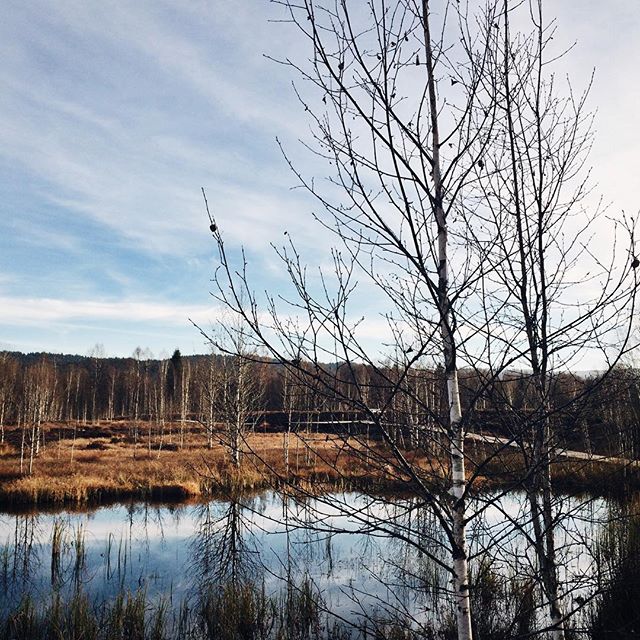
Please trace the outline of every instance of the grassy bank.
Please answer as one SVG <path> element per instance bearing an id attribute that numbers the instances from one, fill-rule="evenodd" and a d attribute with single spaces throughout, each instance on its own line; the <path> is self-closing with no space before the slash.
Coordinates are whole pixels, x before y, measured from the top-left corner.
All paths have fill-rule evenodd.
<path id="1" fill-rule="evenodd" d="M 93 505 L 132 499 L 183 501 L 225 496 L 231 491 L 254 491 L 281 485 L 284 477 L 292 483 L 315 492 L 339 489 L 356 489 L 374 491 L 402 491 L 410 489 L 410 479 L 385 462 L 385 452 L 373 441 L 368 449 L 352 440 L 347 447 L 342 437 L 323 434 L 306 434 L 302 437 L 290 436 L 280 433 L 252 433 L 247 435 L 241 465 L 237 468 L 231 464 L 228 451 L 219 440 L 209 449 L 199 426 L 193 425 L 180 437 L 177 425 L 167 426 L 162 436 L 148 431 L 148 426 L 141 425 L 134 439 L 130 423 L 114 423 L 82 427 L 57 424 L 44 425 L 44 442 L 29 474 L 28 451 L 24 452 L 21 474 L 21 433 L 18 429 L 8 430 L 6 443 L 0 448 L 0 506 L 6 508 Z M 567 491 L 612 492 L 624 488 L 640 488 L 640 475 L 637 466 L 625 468 L 618 464 L 567 460 L 555 464 L 553 470 L 556 486 Z M 475 467 L 472 461 L 485 459 L 491 445 L 474 443 L 468 449 L 470 475 L 477 475 L 476 483 L 487 488 L 512 486 L 516 489 L 522 476 L 523 462 L 517 451 L 508 448 L 482 467 Z M 405 451 L 410 462 L 420 469 L 427 482 L 437 482 L 446 472 L 446 466 Z"/>

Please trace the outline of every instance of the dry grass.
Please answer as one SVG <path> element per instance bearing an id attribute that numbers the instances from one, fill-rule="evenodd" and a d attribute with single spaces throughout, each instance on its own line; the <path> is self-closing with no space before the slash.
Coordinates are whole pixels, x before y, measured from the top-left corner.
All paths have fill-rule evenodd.
<path id="1" fill-rule="evenodd" d="M 615 496 L 631 490 L 640 490 L 640 468 L 636 462 L 584 460 L 561 458 L 552 463 L 551 470 L 554 489 L 565 493 Z M 500 487 L 524 488 L 527 475 L 524 471 L 526 463 L 521 453 L 515 449 L 504 449 L 497 455 L 490 444 L 478 444 L 476 448 L 476 460 L 490 460 L 478 469 L 478 485 L 489 489 Z M 467 464 L 468 469 L 473 470 L 473 464 Z"/>
<path id="2" fill-rule="evenodd" d="M 35 460 L 32 474 L 28 475 L 28 450 L 20 473 L 20 431 L 8 430 L 8 442 L 0 450 L 0 504 L 7 506 L 29 506 L 94 504 L 131 498 L 169 500 L 185 500 L 209 496 L 222 496 L 234 490 L 256 490 L 281 484 L 285 479 L 314 491 L 345 486 L 360 487 L 373 482 L 385 483 L 384 472 L 372 476 L 365 457 L 345 448 L 342 438 L 323 435 L 305 435 L 304 439 L 291 435 L 287 466 L 284 449 L 284 434 L 247 434 L 241 465 L 237 470 L 230 462 L 228 452 L 220 442 L 209 449 L 198 425 L 186 431 L 183 444 L 179 446 L 178 425 L 172 425 L 172 435 L 152 436 L 149 448 L 148 425 L 142 425 L 137 444 L 133 441 L 129 424 L 116 423 L 78 429 L 74 440 L 72 426 L 56 424 L 44 425 L 46 443 Z"/>
<path id="3" fill-rule="evenodd" d="M 246 438 L 241 466 L 236 469 L 230 462 L 228 452 L 220 442 L 208 449 L 201 428 L 193 423 L 185 432 L 183 445 L 179 446 L 178 425 L 167 426 L 162 439 L 156 434 L 149 440 L 147 423 L 140 426 L 138 442 L 134 442 L 130 423 L 112 423 L 77 428 L 75 440 L 72 426 L 57 424 L 45 425 L 45 446 L 35 460 L 32 474 L 20 473 L 21 431 L 8 429 L 8 442 L 0 446 L 0 506 L 15 507 L 97 504 L 126 499 L 183 500 L 225 496 L 234 491 L 251 491 L 280 486 L 288 482 L 314 493 L 338 489 L 357 489 L 371 491 L 402 491 L 411 488 L 410 478 L 396 469 L 383 449 L 373 442 L 368 449 L 355 440 L 322 434 L 306 434 L 302 437 L 290 436 L 288 458 L 285 458 L 285 435 L 281 433 L 251 433 Z M 566 461 L 554 465 L 554 481 L 559 488 L 599 492 L 619 486 L 622 477 L 626 485 L 640 486 L 639 469 L 622 470 L 616 465 Z M 517 486 L 522 477 L 523 460 L 515 450 L 506 450 L 481 469 L 473 466 L 472 459 L 483 460 L 490 452 L 484 444 L 470 450 L 469 474 L 479 473 L 476 482 L 479 487 Z M 404 454 L 428 484 L 440 483 L 447 472 L 447 465 L 409 452 Z M 28 460 L 24 460 L 23 471 L 28 470 Z"/>

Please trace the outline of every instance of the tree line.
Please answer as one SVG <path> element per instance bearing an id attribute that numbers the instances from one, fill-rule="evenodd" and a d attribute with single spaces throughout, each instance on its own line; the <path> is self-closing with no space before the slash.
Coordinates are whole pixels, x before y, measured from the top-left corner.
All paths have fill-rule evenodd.
<path id="1" fill-rule="evenodd" d="M 367 405 L 385 412 L 379 418 L 397 429 L 407 447 L 423 428 L 435 428 L 444 422 L 448 411 L 443 370 L 413 367 L 406 371 L 391 360 L 381 368 L 355 363 L 335 363 L 325 366 L 318 381 L 312 363 L 303 363 L 293 376 L 285 363 L 266 358 L 216 354 L 184 356 L 177 349 L 170 358 L 156 359 L 138 348 L 130 358 L 0 352 L 0 437 L 4 440 L 6 426 L 58 423 L 93 424 L 104 421 L 150 422 L 156 424 L 198 422 L 210 439 L 220 429 L 234 423 L 239 434 L 260 424 L 271 430 L 310 427 L 322 422 L 324 430 L 345 430 L 341 425 L 363 419 L 350 400 L 360 393 Z M 631 459 L 640 459 L 640 369 L 619 366 L 602 381 L 597 373 L 579 375 L 568 372 L 557 374 L 552 383 L 553 405 L 567 408 L 558 412 L 557 425 L 560 446 L 589 453 L 612 454 Z M 508 437 L 515 421 L 525 419 L 535 408 L 536 398 L 530 386 L 530 372 L 509 371 L 487 389 L 483 387 L 483 372 L 463 369 L 460 373 L 461 401 L 470 430 Z M 401 393 L 394 387 L 401 376 L 405 379 Z M 588 399 L 582 404 L 572 402 L 581 395 Z"/>

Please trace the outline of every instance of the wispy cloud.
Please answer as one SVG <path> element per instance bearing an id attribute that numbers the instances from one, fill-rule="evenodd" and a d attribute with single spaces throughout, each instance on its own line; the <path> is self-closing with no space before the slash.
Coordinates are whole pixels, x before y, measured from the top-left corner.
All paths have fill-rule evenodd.
<path id="1" fill-rule="evenodd" d="M 184 327 L 190 320 L 205 324 L 214 320 L 221 313 L 213 306 L 182 305 L 154 302 L 128 301 L 110 301 L 88 300 L 73 301 L 53 298 L 21 298 L 0 296 L 0 324 L 28 324 L 39 326 L 52 322 L 103 320 L 145 323 L 159 323 Z"/>
<path id="2" fill-rule="evenodd" d="M 2 155 L 43 179 L 48 185 L 40 195 L 61 207 L 97 221 L 123 241 L 150 253 L 182 254 L 204 249 L 204 213 L 199 188 L 207 185 L 214 207 L 228 213 L 232 241 L 242 241 L 254 224 L 256 214 L 251 203 L 262 203 L 262 217 L 271 221 L 292 219 L 287 188 L 291 181 L 275 145 L 275 135 L 295 138 L 304 126 L 295 104 L 286 110 L 278 93 L 287 89 L 286 75 L 278 72 L 277 66 L 263 59 L 259 41 L 265 42 L 263 16 L 240 9 L 248 24 L 222 21 L 232 14 L 231 2 L 222 13 L 206 7 L 178 14 L 183 22 L 175 24 L 175 7 L 158 3 L 125 4 L 72 2 L 40 3 L 10 11 L 4 26 L 6 60 L 0 72 L 6 90 L 0 100 Z M 253 41 L 250 58 L 248 46 L 236 47 L 233 43 Z"/>
<path id="3" fill-rule="evenodd" d="M 146 322 L 157 328 L 158 343 L 173 331 L 190 331 L 187 317 L 206 324 L 216 311 L 205 303 L 215 257 L 199 187 L 205 186 L 210 204 L 232 250 L 243 244 L 250 255 L 252 283 L 257 290 L 283 284 L 282 266 L 272 254 L 270 243 L 283 243 L 285 229 L 296 240 L 310 273 L 329 261 L 330 234 L 317 227 L 308 214 L 318 205 L 292 187 L 296 183 L 275 143 L 276 135 L 317 181 L 328 169 L 299 151 L 298 138 L 308 138 L 306 115 L 293 96 L 289 70 L 266 59 L 263 54 L 302 60 L 310 53 L 287 25 L 268 22 L 280 12 L 276 2 L 142 0 L 131 2 L 71 0 L 27 0 L 5 3 L 0 30 L 0 245 L 0 323 L 19 325 L 24 331 L 0 336 L 5 343 L 46 344 L 47 323 L 59 328 L 73 323 L 60 345 L 73 345 L 78 324 L 88 323 L 83 339 L 90 340 L 92 322 L 110 330 L 137 333 Z M 565 66 L 580 87 L 599 66 L 590 103 L 599 110 L 593 174 L 606 201 L 635 214 L 640 200 L 640 183 L 635 176 L 640 160 L 640 129 L 635 124 L 640 92 L 633 82 L 640 46 L 640 17 L 635 0 L 570 3 L 552 0 L 548 12 L 559 16 L 559 41 L 580 40 Z M 374 337 L 382 331 L 374 304 L 368 305 L 362 331 Z"/>

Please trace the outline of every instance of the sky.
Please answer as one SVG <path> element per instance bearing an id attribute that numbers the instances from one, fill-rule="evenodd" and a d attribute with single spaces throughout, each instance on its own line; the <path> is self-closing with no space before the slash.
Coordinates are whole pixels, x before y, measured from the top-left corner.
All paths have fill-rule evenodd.
<path id="1" fill-rule="evenodd" d="M 256 288 L 278 291 L 287 279 L 269 243 L 280 243 L 286 229 L 311 266 L 329 261 L 329 241 L 310 218 L 314 204 L 299 191 L 275 139 L 295 156 L 309 125 L 292 89 L 293 72 L 267 57 L 305 56 L 309 53 L 289 28 L 273 19 L 283 16 L 278 6 L 265 0 L 48 0 L 6 0 L 0 30 L 0 349 L 87 354 L 99 342 L 109 356 L 128 356 L 139 346 L 161 356 L 179 348 L 184 353 L 206 352 L 205 340 L 189 320 L 207 329 L 221 312 L 209 292 L 217 260 L 200 189 L 204 187 L 229 249 L 236 253 L 244 245 Z M 593 69 L 597 69 L 589 106 L 597 110 L 597 135 L 591 159 L 598 193 L 616 209 L 635 215 L 640 207 L 640 127 L 636 126 L 640 103 L 640 6 L 636 0 L 550 0 L 546 12 L 557 16 L 561 41 L 577 43 L 566 65 L 577 87 L 584 85 Z M 376 308 L 371 300 L 360 308 L 375 332 Z M 305 158 L 302 165 L 312 174 L 326 174 L 326 168 Z"/>

